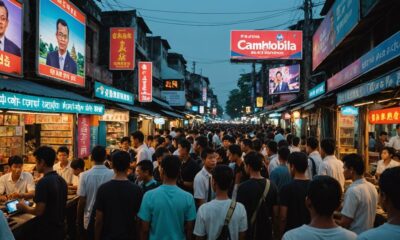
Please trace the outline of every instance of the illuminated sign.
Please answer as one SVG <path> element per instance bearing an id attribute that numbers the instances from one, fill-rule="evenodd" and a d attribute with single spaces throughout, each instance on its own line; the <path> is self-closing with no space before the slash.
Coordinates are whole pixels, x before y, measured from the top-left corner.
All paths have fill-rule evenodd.
<path id="1" fill-rule="evenodd" d="M 372 124 L 399 124 L 400 122 L 400 107 L 395 107 L 397 108 L 391 108 L 378 110 L 374 110 L 369 112 L 369 123 Z"/>
<path id="2" fill-rule="evenodd" d="M 109 69 L 112 70 L 134 70 L 135 66 L 135 30 L 132 28 L 110 28 L 110 46 Z"/>

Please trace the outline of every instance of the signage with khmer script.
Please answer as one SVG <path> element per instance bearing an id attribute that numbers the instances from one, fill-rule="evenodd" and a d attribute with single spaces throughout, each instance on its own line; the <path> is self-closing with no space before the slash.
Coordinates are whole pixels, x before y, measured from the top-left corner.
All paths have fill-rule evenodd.
<path id="1" fill-rule="evenodd" d="M 124 103 L 133 105 L 134 103 L 134 98 L 133 94 L 120 90 L 104 84 L 95 81 L 95 97 L 112 101 Z"/>

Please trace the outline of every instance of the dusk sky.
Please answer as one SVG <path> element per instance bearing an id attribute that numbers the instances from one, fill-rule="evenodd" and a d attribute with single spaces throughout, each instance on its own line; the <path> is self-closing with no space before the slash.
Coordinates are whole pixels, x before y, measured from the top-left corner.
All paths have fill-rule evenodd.
<path id="1" fill-rule="evenodd" d="M 192 71 L 192 63 L 196 60 L 196 73 L 200 73 L 210 78 L 211 85 L 218 97 L 220 105 L 224 108 L 230 91 L 236 87 L 236 82 L 240 74 L 251 70 L 251 64 L 233 64 L 229 63 L 230 53 L 230 31 L 236 29 L 241 30 L 264 29 L 284 29 L 303 18 L 304 12 L 298 8 L 303 4 L 303 0 L 248 0 L 244 1 L 234 0 L 203 0 L 199 1 L 187 0 L 147 0 L 143 1 L 123 0 L 104 0 L 99 4 L 103 9 L 112 10 L 122 9 L 126 10 L 137 8 L 139 15 L 143 17 L 155 36 L 161 36 L 169 41 L 171 48 L 170 52 L 182 53 L 188 62 L 187 70 Z M 321 6 L 314 8 L 314 17 L 318 17 Z M 194 14 L 196 13 L 236 13 L 234 14 Z M 239 21 L 243 23 L 228 25 L 230 23 Z M 191 13 L 173 13 L 164 11 L 185 12 Z M 322 4 L 323 0 L 312 2 Z M 200 25 L 215 25 L 213 26 L 198 26 Z"/>

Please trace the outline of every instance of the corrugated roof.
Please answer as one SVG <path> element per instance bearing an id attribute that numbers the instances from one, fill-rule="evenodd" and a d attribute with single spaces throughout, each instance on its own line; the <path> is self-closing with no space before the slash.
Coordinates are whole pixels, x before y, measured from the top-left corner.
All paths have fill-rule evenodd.
<path id="1" fill-rule="evenodd" d="M 26 94 L 39 96 L 59 98 L 66 99 L 74 100 L 78 101 L 95 102 L 95 100 L 91 99 L 69 91 L 54 88 L 50 87 L 26 80 L 20 79 L 0 79 L 0 90 L 10 91 L 13 92 Z"/>

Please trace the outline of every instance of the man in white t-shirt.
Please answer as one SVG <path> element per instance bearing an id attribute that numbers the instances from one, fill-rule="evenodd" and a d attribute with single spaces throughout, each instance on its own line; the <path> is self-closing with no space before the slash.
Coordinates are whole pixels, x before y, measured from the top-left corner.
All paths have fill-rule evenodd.
<path id="1" fill-rule="evenodd" d="M 379 177 L 386 169 L 395 167 L 400 166 L 400 163 L 397 162 L 392 159 L 395 153 L 395 152 L 394 148 L 390 147 L 384 147 L 381 152 L 381 161 L 380 159 L 377 163 L 377 167 L 375 175 L 376 178 L 380 178 Z"/>
<path id="2" fill-rule="evenodd" d="M 390 139 L 386 146 L 391 147 L 393 147 L 396 151 L 400 151 L 400 124 L 397 124 L 396 127 L 396 135 L 390 138 Z"/>
<path id="3" fill-rule="evenodd" d="M 194 181 L 194 199 L 195 197 L 197 207 L 200 207 L 201 205 L 214 199 L 214 193 L 212 189 L 211 182 L 211 175 L 212 171 L 216 166 L 217 163 L 215 150 L 208 148 L 203 150 L 201 154 L 201 158 L 203 162 L 203 167 L 201 171 L 196 174 Z"/>
<path id="4" fill-rule="evenodd" d="M 335 155 L 334 156 L 336 145 L 335 140 L 333 139 L 325 139 L 321 141 L 321 155 L 323 158 L 323 160 L 319 167 L 318 174 L 319 175 L 326 175 L 330 176 L 334 178 L 341 184 L 342 190 L 344 190 L 344 186 L 345 180 L 343 173 L 343 164 L 341 160 L 337 159 Z"/>
<path id="5" fill-rule="evenodd" d="M 296 228 L 285 233 L 282 239 L 287 240 L 353 240 L 358 236 L 354 233 L 337 225 L 334 220 L 333 215 L 334 211 L 338 209 L 340 205 L 342 192 L 340 182 L 329 176 L 317 176 L 310 182 L 306 199 L 306 206 L 310 212 L 311 220 L 310 224 Z"/>
<path id="6" fill-rule="evenodd" d="M 58 162 L 53 166 L 54 171 L 55 171 L 66 181 L 67 185 L 71 186 L 78 183 L 77 177 L 73 175 L 73 170 L 70 166 L 70 161 L 68 160 L 69 156 L 69 150 L 66 146 L 62 146 L 58 148 L 57 153 L 57 158 Z"/>
<path id="7" fill-rule="evenodd" d="M 94 217 L 91 218 L 94 205 L 98 188 L 104 183 L 109 181 L 113 178 L 114 174 L 113 170 L 107 168 L 104 164 L 106 157 L 106 151 L 104 147 L 100 146 L 97 146 L 92 149 L 91 158 L 94 162 L 94 166 L 89 170 L 85 172 L 81 173 L 79 183 L 77 194 L 79 198 L 77 210 L 77 224 L 80 232 L 84 231 L 87 236 L 94 236 Z"/>
<path id="8" fill-rule="evenodd" d="M 306 151 L 308 155 L 308 168 L 306 172 L 306 176 L 310 179 L 311 179 L 316 175 L 318 174 L 319 167 L 322 163 L 322 159 L 320 154 L 318 151 L 319 142 L 315 137 L 311 137 L 307 139 L 306 146 Z"/>
<path id="9" fill-rule="evenodd" d="M 269 141 L 266 148 L 267 149 L 267 153 L 269 161 L 268 170 L 268 171 L 270 175 L 272 171 L 280 165 L 277 152 L 278 152 L 278 147 L 276 142 L 274 141 Z"/>
<path id="10" fill-rule="evenodd" d="M 375 218 L 378 201 L 378 194 L 376 188 L 364 178 L 365 168 L 364 162 L 361 156 L 357 154 L 350 154 L 343 157 L 344 167 L 344 174 L 346 179 L 351 179 L 353 182 L 348 188 L 345 194 L 343 207 L 341 212 L 342 216 L 339 224 L 344 227 L 358 234 L 370 229 L 373 227 Z"/>
<path id="11" fill-rule="evenodd" d="M 137 154 L 136 155 L 136 164 L 141 161 L 144 160 L 152 160 L 152 156 L 150 151 L 146 144 L 144 144 L 144 135 L 141 131 L 137 131 L 131 134 L 131 140 L 133 144 L 133 146 Z"/>
<path id="12" fill-rule="evenodd" d="M 358 239 L 363 240 L 373 240 L 380 239 L 384 240 L 388 239 L 400 239 L 400 194 L 398 184 L 400 181 L 400 167 L 396 167 L 387 170 L 382 174 L 379 181 L 380 195 L 380 202 L 382 207 L 388 214 L 388 222 L 382 225 L 377 228 L 369 230 L 359 235 Z"/>
<path id="13" fill-rule="evenodd" d="M 212 186 L 216 194 L 216 199 L 204 204 L 199 209 L 197 215 L 194 231 L 193 233 L 197 236 L 197 239 L 217 239 L 220 235 L 228 212 L 232 211 L 228 226 L 230 238 L 232 240 L 244 239 L 247 228 L 247 218 L 246 211 L 243 205 L 240 203 L 233 202 L 228 196 L 228 191 L 233 181 L 233 173 L 230 167 L 223 165 L 219 165 L 214 170 L 212 176 Z"/>

